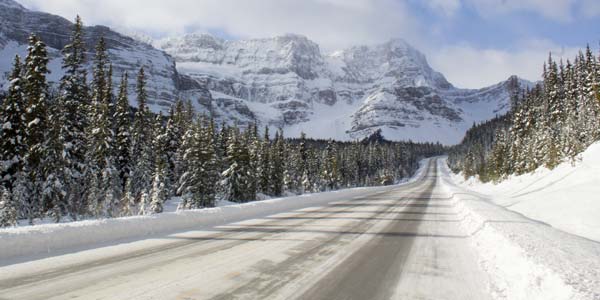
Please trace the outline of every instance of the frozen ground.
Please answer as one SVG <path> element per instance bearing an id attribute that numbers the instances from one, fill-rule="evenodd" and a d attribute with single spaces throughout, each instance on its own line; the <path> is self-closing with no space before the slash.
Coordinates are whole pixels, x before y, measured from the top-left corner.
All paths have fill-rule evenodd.
<path id="1" fill-rule="evenodd" d="M 498 184 L 488 183 L 484 184 L 474 178 L 465 181 L 460 175 L 453 175 L 453 179 L 462 186 L 485 195 L 495 203 L 533 219 L 538 220 L 564 231 L 600 242 L 600 143 L 595 143 L 586 150 L 581 156 L 581 160 L 573 165 L 569 162 L 563 163 L 553 170 L 541 168 L 530 174 L 519 176 L 514 176 Z"/>

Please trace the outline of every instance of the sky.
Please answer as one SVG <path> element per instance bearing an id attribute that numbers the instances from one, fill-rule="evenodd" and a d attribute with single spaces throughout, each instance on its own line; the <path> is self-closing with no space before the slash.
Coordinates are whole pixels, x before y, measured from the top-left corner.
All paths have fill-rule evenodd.
<path id="1" fill-rule="evenodd" d="M 302 34 L 319 44 L 325 53 L 355 45 L 370 45 L 384 42 L 392 38 L 403 38 L 424 53 L 434 69 L 443 73 L 454 86 L 465 88 L 478 88 L 497 83 L 514 74 L 529 80 L 539 80 L 544 60 L 551 51 L 556 58 L 573 58 L 578 50 L 589 44 L 595 49 L 600 49 L 600 0 L 169 0 L 16 0 L 28 8 L 48 12 L 72 19 L 79 13 L 87 25 L 107 25 L 120 31 L 145 35 L 157 39 L 188 33 L 209 33 L 227 39 L 265 38 L 288 33 Z"/>

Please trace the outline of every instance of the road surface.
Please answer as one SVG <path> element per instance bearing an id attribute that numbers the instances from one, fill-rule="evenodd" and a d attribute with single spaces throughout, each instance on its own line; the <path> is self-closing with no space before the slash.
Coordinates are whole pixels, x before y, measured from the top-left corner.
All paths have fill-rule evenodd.
<path id="1" fill-rule="evenodd" d="M 454 201 L 440 185 L 438 163 L 433 159 L 429 163 L 423 176 L 413 182 L 387 191 L 341 199 L 320 207 L 312 207 L 216 227 L 210 230 L 187 232 L 162 238 L 96 249 L 7 266 L 0 268 L 0 299 L 112 299 L 329 299 L 488 299 L 489 278 L 479 268 L 475 251 L 469 247 L 469 236 L 460 228 L 461 214 Z"/>

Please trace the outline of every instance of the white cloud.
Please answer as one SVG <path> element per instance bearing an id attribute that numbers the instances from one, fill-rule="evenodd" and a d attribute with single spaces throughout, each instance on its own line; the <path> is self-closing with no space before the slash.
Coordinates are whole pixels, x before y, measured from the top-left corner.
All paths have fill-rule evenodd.
<path id="1" fill-rule="evenodd" d="M 482 15 L 487 16 L 510 13 L 517 11 L 525 11 L 539 14 L 547 18 L 559 21 L 570 21 L 573 17 L 573 6 L 576 4 L 577 0 L 462 0 L 467 2 L 478 10 Z M 594 2 L 598 0 L 590 0 Z"/>
<path id="2" fill-rule="evenodd" d="M 461 0 L 425 0 L 426 5 L 432 10 L 434 11 L 450 17 L 454 16 L 459 9 L 462 7 Z"/>
<path id="3" fill-rule="evenodd" d="M 517 75 L 522 78 L 534 81 L 541 79 L 543 62 L 548 58 L 548 53 L 552 52 L 555 59 L 572 60 L 580 49 L 572 48 L 564 48 L 548 41 L 537 41 L 526 42 L 516 50 L 481 49 L 467 44 L 448 46 L 433 52 L 429 55 L 432 66 L 446 76 L 449 81 L 459 87 L 466 88 L 479 88 L 491 85 L 507 79 L 511 75 Z"/>
<path id="4" fill-rule="evenodd" d="M 230 0 L 180 0 L 174 1 L 152 0 L 18 0 L 27 6 L 72 18 L 79 12 L 85 22 L 93 24 L 106 24 L 134 31 L 151 32 L 156 35 L 165 35 L 180 34 L 192 28 L 197 31 L 220 30 L 234 36 L 245 37 L 267 37 L 288 33 L 304 34 L 329 49 L 345 47 L 349 45 L 380 42 L 393 37 L 402 37 L 410 41 L 417 39 L 420 26 L 417 20 L 410 14 L 403 1 L 389 0 L 249 0 L 242 1 Z"/>

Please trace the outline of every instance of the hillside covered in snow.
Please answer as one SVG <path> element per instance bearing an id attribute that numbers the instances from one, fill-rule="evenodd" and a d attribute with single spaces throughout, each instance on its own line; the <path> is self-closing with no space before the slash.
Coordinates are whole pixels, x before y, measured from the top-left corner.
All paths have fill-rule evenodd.
<path id="1" fill-rule="evenodd" d="M 548 224 L 561 230 L 600 242 L 600 202 L 597 197 L 600 193 L 600 143 L 595 143 L 582 153 L 581 160 L 573 164 L 569 162 L 564 162 L 552 170 L 541 167 L 534 172 L 518 176 L 512 176 L 498 184 L 488 183 L 483 183 L 474 177 L 465 180 L 459 175 L 453 175 L 455 182 L 459 182 L 463 186 L 488 196 L 493 202 L 506 208 L 523 214 L 528 217 Z"/>

